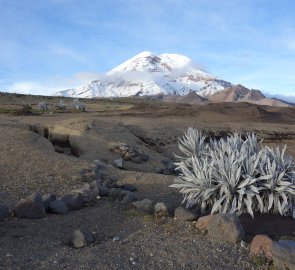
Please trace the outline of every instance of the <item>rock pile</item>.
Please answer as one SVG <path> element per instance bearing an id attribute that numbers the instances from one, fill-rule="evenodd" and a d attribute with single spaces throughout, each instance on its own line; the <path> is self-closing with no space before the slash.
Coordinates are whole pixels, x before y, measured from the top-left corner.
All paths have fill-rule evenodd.
<path id="1" fill-rule="evenodd" d="M 132 161 L 136 163 L 141 163 L 147 161 L 149 158 L 150 157 L 141 150 L 134 147 L 132 147 L 126 144 L 122 144 L 118 146 L 116 146 L 113 148 L 112 149 L 114 152 L 119 153 L 124 161 Z"/>
<path id="2" fill-rule="evenodd" d="M 7 219 L 10 213 L 9 212 L 9 207 L 4 203 L 0 201 L 0 221 L 2 221 L 6 219 L 6 217 Z"/>
<path id="3" fill-rule="evenodd" d="M 178 175 L 177 166 L 175 165 L 173 160 L 167 159 L 165 159 L 161 161 L 163 165 L 163 168 L 158 169 L 157 168 L 156 173 L 167 175 Z"/>

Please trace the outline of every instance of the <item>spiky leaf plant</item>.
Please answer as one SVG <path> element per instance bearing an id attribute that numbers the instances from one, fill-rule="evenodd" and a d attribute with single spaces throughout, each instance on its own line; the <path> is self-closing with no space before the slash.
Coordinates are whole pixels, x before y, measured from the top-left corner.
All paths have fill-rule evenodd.
<path id="1" fill-rule="evenodd" d="M 273 149 L 266 147 L 262 147 L 255 134 L 249 134 L 244 138 L 240 135 L 234 134 L 229 137 L 218 140 L 211 139 L 209 143 L 205 143 L 206 136 L 196 129 L 189 128 L 183 137 L 179 139 L 179 148 L 184 155 L 178 157 L 180 161 L 176 163 L 181 174 L 170 187 L 178 188 L 183 195 L 187 207 L 199 207 L 202 212 L 240 214 L 245 212 L 254 217 L 254 212 L 260 211 L 262 213 L 272 212 L 284 215 L 294 215 L 295 181 L 295 166 L 290 156 L 285 156 L 286 147 Z"/>

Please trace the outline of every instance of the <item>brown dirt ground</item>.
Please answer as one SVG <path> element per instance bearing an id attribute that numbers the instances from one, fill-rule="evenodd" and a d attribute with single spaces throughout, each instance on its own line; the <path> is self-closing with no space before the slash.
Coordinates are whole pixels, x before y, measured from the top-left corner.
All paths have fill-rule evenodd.
<path id="1" fill-rule="evenodd" d="M 0 114 L 0 199 L 12 207 L 15 202 L 35 191 L 44 193 L 53 192 L 60 195 L 85 183 L 71 177 L 89 166 L 96 158 L 113 165 L 113 160 L 120 157 L 111 148 L 121 143 L 126 143 L 139 148 L 150 156 L 148 162 L 139 164 L 129 161 L 124 163 L 125 170 L 110 168 L 105 171 L 109 174 L 118 177 L 118 183 L 132 183 L 137 185 L 139 196 L 169 203 L 172 210 L 181 203 L 181 196 L 174 190 L 168 187 L 173 181 L 174 176 L 156 174 L 155 170 L 163 167 L 161 160 L 173 157 L 173 153 L 177 153 L 177 139 L 190 126 L 201 129 L 213 135 L 218 135 L 230 132 L 256 132 L 261 139 L 273 146 L 287 144 L 289 154 L 295 157 L 295 110 L 291 108 L 276 108 L 246 104 L 211 104 L 204 106 L 195 106 L 153 103 L 129 100 L 118 101 L 93 100 L 85 102 L 89 111 L 85 113 L 46 113 L 42 115 L 22 116 L 15 116 L 8 113 Z M 211 243 L 205 236 L 197 235 L 190 224 L 177 222 L 170 218 L 158 220 L 152 217 L 139 214 L 113 201 L 104 199 L 97 202 L 94 206 L 73 212 L 66 216 L 49 215 L 43 220 L 31 220 L 12 218 L 0 223 L 0 269 L 150 269 L 266 269 L 266 266 L 257 266 L 246 252 L 238 247 L 220 243 Z M 257 216 L 254 221 L 243 215 L 241 219 L 249 240 L 257 233 L 266 233 L 276 239 L 294 234 L 295 223 L 293 219 L 270 216 Z M 99 243 L 76 251 L 65 244 L 72 232 L 79 227 L 97 232 Z M 0 98 L 0 107 L 19 106 L 23 100 L 31 104 L 39 103 L 32 96 L 18 97 L 5 96 Z M 52 144 L 46 137 L 60 143 L 68 143 L 78 153 L 79 157 L 56 153 Z M 113 243 L 112 236 L 120 235 L 121 241 Z M 49 99 L 52 107 L 59 99 Z M 134 257 L 135 265 L 129 260 Z"/>

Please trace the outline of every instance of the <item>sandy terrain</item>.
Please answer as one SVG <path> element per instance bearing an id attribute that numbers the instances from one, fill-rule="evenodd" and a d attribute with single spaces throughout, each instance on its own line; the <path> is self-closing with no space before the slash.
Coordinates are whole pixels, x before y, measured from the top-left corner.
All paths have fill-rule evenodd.
<path id="1" fill-rule="evenodd" d="M 230 132 L 256 132 L 263 141 L 273 146 L 287 144 L 289 154 L 295 158 L 295 109 L 264 107 L 244 103 L 236 104 L 213 104 L 202 106 L 179 105 L 128 100 L 115 101 L 97 100 L 86 101 L 87 112 L 58 113 L 54 112 L 40 115 L 12 115 L 12 111 L 22 106 L 22 102 L 33 104 L 33 109 L 40 98 L 5 96 L 0 101 L 0 109 L 6 110 L 0 116 L 0 199 L 11 206 L 19 200 L 35 191 L 55 193 L 59 195 L 83 185 L 85 181 L 75 177 L 80 171 L 91 167 L 94 160 L 100 160 L 113 166 L 105 170 L 107 174 L 118 178 L 118 183 L 132 183 L 138 186 L 138 197 L 153 199 L 158 202 L 168 202 L 172 211 L 181 201 L 181 197 L 177 192 L 169 187 L 175 176 L 155 173 L 164 166 L 161 160 L 174 158 L 173 153 L 177 153 L 177 139 L 190 126 L 204 130 L 211 136 L 223 136 Z M 150 216 L 134 214 L 131 209 L 109 199 L 101 199 L 94 206 L 71 212 L 66 216 L 49 215 L 41 220 L 32 220 L 11 218 L 4 222 L 0 222 L 0 269 L 160 269 L 259 269 L 247 252 L 241 248 L 219 243 L 212 243 L 204 236 L 196 235 L 190 224 L 179 222 L 169 218 L 159 220 Z M 115 168 L 113 161 L 121 156 L 111 149 L 123 143 L 141 150 L 150 157 L 148 161 L 138 164 L 129 160 L 123 163 L 125 171 Z M 66 244 L 73 230 L 81 228 L 96 232 L 100 242 L 77 251 Z M 62 154 L 55 151 L 59 147 L 70 149 L 71 155 Z M 293 220 L 281 218 L 288 228 L 295 224 Z M 283 235 L 284 231 L 271 231 L 273 237 Z M 58 99 L 49 99 L 50 106 L 54 107 Z M 120 235 L 120 242 L 113 242 L 112 238 Z M 250 236 L 254 226 L 248 226 Z M 71 100 L 66 98 L 65 103 L 70 104 Z"/>

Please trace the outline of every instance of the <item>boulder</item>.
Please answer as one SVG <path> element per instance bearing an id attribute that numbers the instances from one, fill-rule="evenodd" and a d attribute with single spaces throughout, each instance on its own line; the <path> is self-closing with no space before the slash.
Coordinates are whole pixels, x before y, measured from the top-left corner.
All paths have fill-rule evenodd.
<path id="1" fill-rule="evenodd" d="M 209 238 L 216 241 L 222 241 L 235 244 L 240 243 L 242 239 L 243 240 L 245 235 L 244 230 L 237 216 L 225 214 L 215 214 L 217 215 L 212 215 L 212 216 L 209 221 L 207 226 L 208 234 Z"/>
<path id="2" fill-rule="evenodd" d="M 80 248 L 85 247 L 92 243 L 94 243 L 95 240 L 93 234 L 89 232 L 84 230 L 85 231 L 80 230 L 76 230 L 72 235 L 69 242 L 69 245 L 75 248 Z"/>
<path id="3" fill-rule="evenodd" d="M 112 199 L 118 200 L 122 203 L 125 204 L 129 204 L 127 203 L 133 202 L 137 200 L 135 194 L 132 192 L 118 188 L 111 188 L 109 195 Z"/>
<path id="4" fill-rule="evenodd" d="M 147 213 L 153 213 L 154 209 L 154 202 L 149 199 L 142 199 L 144 200 L 137 201 L 132 203 L 133 206 L 139 210 Z"/>
<path id="5" fill-rule="evenodd" d="M 114 163 L 117 167 L 122 169 L 123 167 L 123 159 L 121 158 L 119 159 L 114 160 Z"/>
<path id="6" fill-rule="evenodd" d="M 65 215 L 68 214 L 69 210 L 67 206 L 64 202 L 65 201 L 63 201 L 59 199 L 56 200 L 51 202 L 49 206 L 49 211 L 56 214 L 61 214 Z"/>
<path id="7" fill-rule="evenodd" d="M 154 212 L 156 217 L 167 217 L 169 215 L 168 210 L 168 206 L 162 202 L 158 203 L 156 203 L 154 207 Z"/>
<path id="8" fill-rule="evenodd" d="M 50 203 L 55 200 L 56 200 L 56 195 L 54 194 L 46 194 L 42 196 L 43 204 L 46 211 L 48 211 Z"/>
<path id="9" fill-rule="evenodd" d="M 110 194 L 110 190 L 109 188 L 102 185 L 98 185 L 98 195 L 103 197 L 104 196 L 108 196 Z"/>
<path id="10" fill-rule="evenodd" d="M 212 215 L 206 215 L 208 216 L 203 216 L 199 218 L 198 219 L 196 223 L 196 229 L 201 231 L 203 230 L 207 230 L 208 223 L 209 221 L 212 217 Z"/>
<path id="11" fill-rule="evenodd" d="M 143 153 L 141 156 L 142 161 L 148 161 L 149 160 L 149 156 L 148 155 Z"/>
<path id="12" fill-rule="evenodd" d="M 108 166 L 109 168 L 109 165 L 99 160 L 95 160 L 93 161 L 94 163 L 96 168 L 100 170 L 103 170 L 107 168 Z"/>
<path id="13" fill-rule="evenodd" d="M 193 221 L 197 219 L 198 217 L 197 213 L 193 212 L 193 211 L 182 206 L 180 206 L 176 208 L 174 212 L 174 218 L 177 219 L 185 221 Z"/>
<path id="14" fill-rule="evenodd" d="M 273 241 L 272 244 L 271 251 L 273 259 L 273 261 L 275 269 L 282 270 L 290 269 L 295 269 L 295 241 L 291 240 L 280 240 L 277 242 Z"/>
<path id="15" fill-rule="evenodd" d="M 9 215 L 9 207 L 4 203 L 0 201 L 0 221 L 2 221 L 6 219 Z"/>
<path id="16" fill-rule="evenodd" d="M 127 193 L 127 191 L 125 191 L 119 188 L 112 188 L 111 187 L 109 196 L 113 199 L 117 199 L 122 200 Z"/>
<path id="17" fill-rule="evenodd" d="M 260 256 L 266 257 L 268 260 L 272 259 L 271 246 L 272 248 L 272 240 L 266 235 L 256 235 L 253 239 L 250 245 L 250 252 L 255 255 Z"/>
<path id="18" fill-rule="evenodd" d="M 127 205 L 128 204 L 133 202 L 137 200 L 137 199 L 134 193 L 130 192 L 128 192 L 123 198 L 120 202 L 123 204 Z"/>
<path id="19" fill-rule="evenodd" d="M 121 184 L 121 189 L 127 190 L 128 191 L 133 192 L 137 191 L 137 187 L 135 185 L 129 184 L 123 184 L 122 186 Z"/>
<path id="20" fill-rule="evenodd" d="M 37 219 L 45 217 L 46 215 L 45 209 L 43 203 L 42 197 L 40 193 L 36 192 L 25 198 L 19 201 L 16 205 L 14 209 L 14 213 L 17 217 L 22 218 Z"/>
<path id="21" fill-rule="evenodd" d="M 82 188 L 71 191 L 73 192 L 80 193 L 82 195 L 83 201 L 83 205 L 85 206 L 89 206 L 93 204 L 95 202 L 96 198 L 95 194 L 92 189 L 91 189 L 89 184 L 87 184 Z"/>
<path id="22" fill-rule="evenodd" d="M 61 200 L 65 203 L 70 211 L 74 210 L 78 210 L 82 208 L 84 203 L 83 197 L 81 193 L 79 192 L 72 191 L 72 192 L 66 194 L 62 196 Z"/>
<path id="23" fill-rule="evenodd" d="M 141 156 L 134 156 L 136 157 L 132 157 L 131 160 L 132 161 L 139 164 L 143 162 L 141 158 Z"/>

